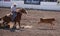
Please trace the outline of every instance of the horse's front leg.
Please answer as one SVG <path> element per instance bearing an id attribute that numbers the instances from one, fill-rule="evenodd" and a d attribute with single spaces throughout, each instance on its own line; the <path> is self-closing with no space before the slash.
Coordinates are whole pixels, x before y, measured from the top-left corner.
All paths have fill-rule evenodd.
<path id="1" fill-rule="evenodd" d="M 21 28 L 20 24 L 20 20 L 19 22 L 18 20 L 19 28 Z"/>
<path id="2" fill-rule="evenodd" d="M 20 21 L 18 21 L 19 27 L 19 28 L 23 29 L 25 27 L 21 27 Z"/>

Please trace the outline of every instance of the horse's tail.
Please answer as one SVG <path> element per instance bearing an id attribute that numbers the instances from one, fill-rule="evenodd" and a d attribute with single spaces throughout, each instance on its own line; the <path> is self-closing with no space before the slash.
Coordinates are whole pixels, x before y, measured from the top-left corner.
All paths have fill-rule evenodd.
<path id="1" fill-rule="evenodd" d="M 1 22 L 1 17 L 0 20 Z"/>
<path id="2" fill-rule="evenodd" d="M 0 22 L 2 19 L 3 18 L 0 18 Z"/>

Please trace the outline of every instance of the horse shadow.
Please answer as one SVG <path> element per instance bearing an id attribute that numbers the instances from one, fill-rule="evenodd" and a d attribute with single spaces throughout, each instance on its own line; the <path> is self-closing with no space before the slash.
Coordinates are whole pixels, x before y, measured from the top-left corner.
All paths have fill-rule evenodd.
<path id="1" fill-rule="evenodd" d="M 23 27 L 22 27 L 19 29 L 18 29 L 15 27 L 11 28 L 8 26 L 1 27 L 0 25 L 0 29 L 7 30 L 12 31 L 10 32 L 15 32 L 17 30 L 24 31 Z"/>

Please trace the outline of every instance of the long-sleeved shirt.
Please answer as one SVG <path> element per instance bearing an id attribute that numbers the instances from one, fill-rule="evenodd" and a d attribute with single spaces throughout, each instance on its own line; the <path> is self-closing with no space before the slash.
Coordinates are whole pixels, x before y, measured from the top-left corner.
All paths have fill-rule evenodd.
<path id="1" fill-rule="evenodd" d="M 12 6 L 11 7 L 11 13 L 12 11 L 16 12 L 16 7 Z"/>

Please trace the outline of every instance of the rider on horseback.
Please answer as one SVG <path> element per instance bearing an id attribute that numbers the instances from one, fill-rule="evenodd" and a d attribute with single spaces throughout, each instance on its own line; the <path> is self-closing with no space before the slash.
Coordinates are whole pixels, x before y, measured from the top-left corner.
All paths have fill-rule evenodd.
<path id="1" fill-rule="evenodd" d="M 12 20 L 13 22 L 17 14 L 16 13 L 16 4 L 14 2 L 13 6 L 11 6 L 12 18 Z"/>

